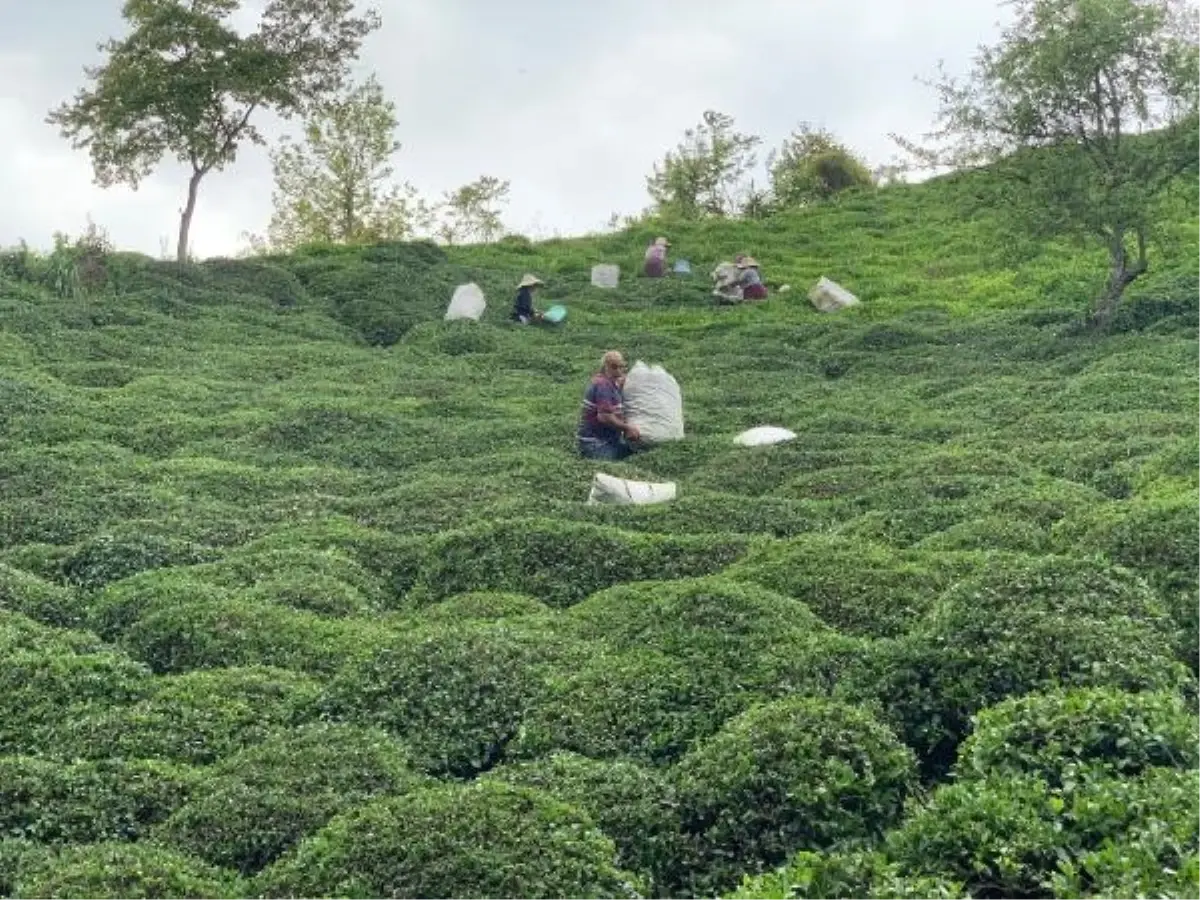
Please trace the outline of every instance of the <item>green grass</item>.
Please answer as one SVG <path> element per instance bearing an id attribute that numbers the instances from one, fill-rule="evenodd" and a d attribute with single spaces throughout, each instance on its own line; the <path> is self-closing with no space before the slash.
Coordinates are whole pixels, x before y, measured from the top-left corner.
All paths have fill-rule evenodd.
<path id="1" fill-rule="evenodd" d="M 104 287 L 62 292 L 36 267 L 0 272 L 0 770 L 21 775 L 0 786 L 0 897 L 42 893 L 361 891 L 569 890 L 734 891 L 741 877 L 793 865 L 746 896 L 920 896 L 924 890 L 987 896 L 989 871 L 1017 890 L 1080 896 L 1131 885 L 1172 897 L 1195 887 L 1194 826 L 1143 799 L 1138 813 L 1101 815 L 1103 797 L 1151 797 L 1138 783 L 1053 771 L 1054 811 L 1028 805 L 1049 791 L 972 755 L 971 784 L 948 790 L 975 719 L 1021 696 L 1057 698 L 1065 688 L 1110 692 L 1077 728 L 1065 712 L 1053 726 L 1092 760 L 1131 710 L 1195 709 L 1197 658 L 1197 206 L 1194 180 L 1166 200 L 1151 269 L 1105 334 L 1082 325 L 1106 272 L 1102 251 L 1013 235 L 983 203 L 978 175 L 856 194 L 756 223 L 720 222 L 670 227 L 674 255 L 690 259 L 697 277 L 651 281 L 635 276 L 649 228 L 574 239 L 441 249 L 428 244 L 309 248 L 290 256 L 176 265 L 120 252 L 106 258 Z M 573 433 L 586 379 L 606 348 L 667 367 L 683 387 L 687 438 L 620 463 L 598 466 L 575 455 Z M 355 737 L 321 749 L 320 784 L 354 784 L 354 796 L 301 804 L 302 777 L 244 777 L 236 764 L 266 747 L 280 759 L 307 759 L 317 721 Z M 704 273 L 738 251 L 754 253 L 770 286 L 792 285 L 760 306 L 714 307 Z M 429 860 L 414 869 L 347 837 L 357 825 L 421 815 Z M 679 484 L 676 502 L 638 509 L 585 504 L 594 472 Z M 537 302 L 569 305 L 559 329 L 516 329 L 505 322 L 517 279 L 530 270 L 548 282 Z M 491 304 L 480 324 L 440 321 L 454 285 L 477 281 Z M 815 312 L 804 295 L 821 274 L 855 291 L 863 304 L 832 316 Z M 760 423 L 790 427 L 798 439 L 772 448 L 738 448 L 732 437 Z M 270 835 L 242 834 L 221 819 L 213 800 L 229 792 Z M 788 757 L 754 728 L 780 714 L 780 733 L 819 753 Z M 1165 783 L 1196 761 L 1158 756 L 1137 778 Z M 622 265 L 618 290 L 592 289 L 588 270 L 599 261 Z M 911 755 L 913 776 L 881 778 L 877 759 Z M 477 870 L 472 842 L 483 833 L 508 841 Z M 1024 843 L 1012 862 L 989 836 L 1010 827 Z M 665 809 L 633 808 L 640 784 L 652 784 Z M 524 882 L 497 874 L 546 853 Z M 799 822 L 784 798 L 801 791 L 813 813 Z M 593 792 L 611 771 L 632 789 Z M 458 815 L 455 798 L 468 798 L 483 820 Z M 208 852 L 205 825 L 231 850 Z M 920 858 L 926 838 L 945 856 Z"/>

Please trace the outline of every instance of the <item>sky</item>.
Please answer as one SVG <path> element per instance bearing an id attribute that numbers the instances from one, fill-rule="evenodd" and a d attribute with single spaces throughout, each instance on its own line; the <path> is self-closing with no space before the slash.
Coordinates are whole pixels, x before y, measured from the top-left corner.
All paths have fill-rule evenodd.
<path id="1" fill-rule="evenodd" d="M 826 128 L 873 166 L 893 162 L 898 150 L 888 133 L 917 137 L 931 128 L 938 107 L 934 92 L 916 79 L 934 75 L 940 60 L 951 74 L 966 74 L 979 45 L 995 42 L 1007 11 L 993 0 L 373 0 L 383 26 L 367 38 L 355 67 L 356 79 L 375 73 L 398 111 L 396 174 L 431 199 L 485 174 L 511 181 L 510 201 L 502 217 L 508 229 L 539 239 L 602 230 L 612 213 L 634 214 L 649 204 L 644 178 L 709 108 L 733 115 L 738 130 L 762 137 L 764 150 L 779 145 L 801 121 Z M 97 43 L 125 35 L 120 0 L 0 0 L 0 248 L 24 239 L 33 247 L 49 247 L 56 230 L 77 236 L 91 219 L 118 247 L 158 256 L 172 253 L 187 181 L 187 171 L 168 159 L 135 190 L 121 186 L 103 189 L 93 183 L 90 159 L 45 122 L 46 113 L 87 84 L 83 68 L 103 62 Z M 192 229 L 192 251 L 198 258 L 235 254 L 247 247 L 246 233 L 265 233 L 271 210 L 272 175 L 266 147 L 244 147 L 233 165 L 203 181 Z M 297 123 L 263 118 L 268 138 L 297 133 Z M 243 0 L 239 26 L 253 27 L 263 0 Z"/>

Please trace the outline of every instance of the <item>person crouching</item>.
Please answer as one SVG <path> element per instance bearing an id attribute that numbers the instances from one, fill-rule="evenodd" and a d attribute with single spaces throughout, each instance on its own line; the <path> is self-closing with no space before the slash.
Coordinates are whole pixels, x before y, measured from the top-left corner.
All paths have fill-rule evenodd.
<path id="1" fill-rule="evenodd" d="M 545 283 L 532 274 L 526 273 L 519 283 L 512 313 L 509 319 L 522 325 L 526 325 L 542 321 L 543 315 L 540 311 L 536 310 L 533 304 L 533 292 Z"/>
<path id="2" fill-rule="evenodd" d="M 623 355 L 618 351 L 607 351 L 602 357 L 600 371 L 594 374 L 585 391 L 577 434 L 578 452 L 587 459 L 616 461 L 622 459 L 635 452 L 630 443 L 640 440 L 640 429 L 625 420 L 623 405 L 623 389 L 627 367 Z"/>

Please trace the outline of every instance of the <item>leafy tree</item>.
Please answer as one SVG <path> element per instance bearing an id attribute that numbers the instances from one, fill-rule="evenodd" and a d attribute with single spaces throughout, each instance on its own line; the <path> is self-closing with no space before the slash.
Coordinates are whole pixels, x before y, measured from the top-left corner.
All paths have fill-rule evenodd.
<path id="1" fill-rule="evenodd" d="M 46 119 L 77 147 L 89 149 L 97 182 L 105 187 L 124 182 L 135 188 L 166 156 L 190 166 L 187 197 L 180 219 L 176 259 L 187 261 L 189 232 L 201 179 L 233 162 L 243 142 L 262 143 L 264 139 L 251 120 L 259 110 L 269 109 L 286 118 L 303 112 L 341 88 L 349 61 L 355 58 L 364 36 L 380 24 L 374 10 L 355 16 L 353 0 L 267 0 L 255 32 L 239 36 L 230 19 L 242 8 L 242 0 L 126 0 L 122 15 L 131 28 L 128 36 L 99 45 L 109 58 L 103 65 L 84 69 L 92 84 L 51 112 Z"/>
<path id="2" fill-rule="evenodd" d="M 490 176 L 482 176 L 477 180 L 445 194 L 439 209 L 441 220 L 435 233 L 449 245 L 474 239 L 483 242 L 489 242 L 499 237 L 504 230 L 501 220 L 501 207 L 507 204 L 511 182 Z"/>
<path id="3" fill-rule="evenodd" d="M 931 84 L 942 101 L 936 130 L 925 136 L 931 147 L 893 136 L 922 165 L 961 168 L 996 163 L 1007 189 L 1000 205 L 1040 231 L 1073 233 L 1101 241 L 1109 253 L 1110 270 L 1106 288 L 1095 304 L 1093 321 L 1103 326 L 1111 317 L 1128 285 L 1148 270 L 1148 245 L 1155 219 L 1155 198 L 1171 185 L 1177 173 L 1197 167 L 1197 42 L 1188 7 L 1180 0 L 1014 0 L 1015 20 L 995 46 L 981 49 L 965 82 L 944 75 Z"/>
<path id="4" fill-rule="evenodd" d="M 781 147 L 768 155 L 767 163 L 776 204 L 783 207 L 799 206 L 829 197 L 838 192 L 849 188 L 874 184 L 874 176 L 863 162 L 828 131 L 803 123 L 783 143 Z"/>
<path id="5" fill-rule="evenodd" d="M 401 146 L 392 136 L 397 124 L 394 102 L 385 99 L 381 85 L 373 76 L 364 83 L 319 104 L 305 124 L 303 144 L 285 137 L 271 155 L 275 177 L 274 210 L 269 228 L 269 243 L 276 248 L 290 248 L 306 242 L 347 243 L 404 239 L 428 221 L 429 210 L 410 184 L 393 184 L 390 158 Z"/>
<path id="6" fill-rule="evenodd" d="M 762 142 L 759 137 L 735 132 L 733 116 L 710 110 L 705 112 L 701 124 L 684 132 L 684 140 L 659 163 L 647 179 L 647 187 L 658 213 L 686 219 L 732 216 L 741 208 L 744 191 L 743 179 L 757 162 L 755 148 Z"/>

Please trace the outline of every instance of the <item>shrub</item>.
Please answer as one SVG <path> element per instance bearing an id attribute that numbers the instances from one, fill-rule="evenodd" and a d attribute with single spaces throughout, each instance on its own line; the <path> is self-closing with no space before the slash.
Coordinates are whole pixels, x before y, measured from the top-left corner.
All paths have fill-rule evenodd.
<path id="1" fill-rule="evenodd" d="M 310 708 L 320 693 L 317 683 L 298 673 L 263 667 L 246 667 L 194 672 L 156 678 L 145 699 L 123 706 L 82 705 L 68 718 L 58 717 L 48 732 L 46 752 L 62 758 L 102 759 L 111 757 L 152 758 L 204 766 L 243 748 L 260 742 L 280 727 L 303 723 L 303 710 Z"/>
<path id="2" fill-rule="evenodd" d="M 171 850 L 147 844 L 101 843 L 64 848 L 53 856 L 37 857 L 20 867 L 13 896 L 19 898 L 119 897 L 128 898 L 184 898 L 190 897 L 231 898 L 244 896 L 244 888 L 233 875 Z"/>
<path id="3" fill-rule="evenodd" d="M 20 837 L 44 843 L 84 843 L 108 840 L 137 840 L 152 826 L 183 804 L 201 778 L 196 771 L 150 760 L 123 761 L 119 759 L 61 764 L 32 757 L 0 757 L 0 838 Z"/>
<path id="4" fill-rule="evenodd" d="M 83 611 L 73 592 L 63 587 L 46 582 L 36 576 L 0 562 L 0 609 L 22 613 L 46 625 L 65 627 L 75 627 L 81 625 L 84 617 Z"/>
<path id="5" fill-rule="evenodd" d="M 409 766 L 407 750 L 382 731 L 322 723 L 278 733 L 217 763 L 196 795 L 155 832 L 155 838 L 214 864 L 235 869 L 249 876 L 265 867 L 300 839 L 322 827 L 332 816 L 382 794 L 400 795 L 422 782 Z"/>
<path id="6" fill-rule="evenodd" d="M 1108 687 L 1057 691 L 1011 698 L 979 712 L 971 734 L 961 748 L 956 771 L 959 778 L 1021 773 L 1039 776 L 1053 786 L 1075 782 L 1081 774 L 1103 772 L 1114 777 L 1131 777 L 1150 767 L 1195 768 L 1200 761 L 1196 719 L 1177 694 L 1157 693 L 1128 694 Z"/>
<path id="7" fill-rule="evenodd" d="M 636 897 L 634 878 L 615 868 L 616 847 L 578 810 L 538 791 L 485 781 L 421 790 L 404 797 L 381 799 L 334 819 L 326 827 L 263 873 L 258 885 L 266 897 L 321 896 L 498 897 Z"/>
<path id="8" fill-rule="evenodd" d="M 504 591 L 529 594 L 552 606 L 569 607 L 597 591 L 620 582 L 685 577 L 715 573 L 742 555 L 746 546 L 746 538 L 709 536 L 672 538 L 629 533 L 582 524 L 532 520 L 481 525 L 443 536 L 430 546 L 417 585 L 420 594 L 430 602 L 459 593 L 481 590 Z"/>
<path id="9" fill-rule="evenodd" d="M 62 576 L 69 583 L 86 590 L 94 590 L 110 583 L 140 572 L 175 565 L 187 565 L 202 562 L 211 557 L 211 552 L 191 542 L 149 534 L 135 536 L 100 535 L 85 541 L 62 563 Z"/>
<path id="10" fill-rule="evenodd" d="M 730 889 L 744 871 L 758 872 L 780 864 L 797 849 L 824 849 L 839 841 L 877 835 L 898 817 L 913 781 L 915 765 L 912 753 L 865 709 L 813 698 L 792 698 L 757 707 L 739 716 L 681 760 L 674 774 L 679 794 L 683 829 L 695 839 L 700 861 L 695 889 Z"/>
<path id="11" fill-rule="evenodd" d="M 514 785 L 536 788 L 577 807 L 593 819 L 602 832 L 613 840 L 617 848 L 617 863 L 621 868 L 635 873 L 644 881 L 652 896 L 660 896 L 680 881 L 684 850 L 673 788 L 659 771 L 621 760 L 594 760 L 572 753 L 556 753 L 545 759 L 501 767 L 488 774 L 488 778 Z"/>
<path id="12" fill-rule="evenodd" d="M 412 747 L 415 763 L 431 772 L 465 777 L 490 768 L 500 762 L 526 711 L 544 691 L 544 669 L 551 656 L 539 634 L 524 632 L 500 623 L 471 622 L 452 627 L 430 625 L 396 636 L 384 647 L 345 668 L 331 682 L 321 702 L 322 715 L 383 727 Z"/>
<path id="13" fill-rule="evenodd" d="M 107 640 L 116 640 L 144 617 L 157 611 L 225 600 L 231 596 L 229 590 L 201 579 L 194 568 L 180 569 L 169 568 L 140 573 L 106 585 L 88 599 L 88 626 Z"/>
<path id="14" fill-rule="evenodd" d="M 420 613 L 420 620 L 446 624 L 468 620 L 493 621 L 545 616 L 551 611 L 543 603 L 528 595 L 494 592 L 470 592 L 452 597 L 422 609 Z"/>
<path id="15" fill-rule="evenodd" d="M 598 759 L 627 757 L 645 763 L 666 764 L 676 760 L 699 738 L 715 733 L 727 719 L 749 706 L 757 697 L 711 673 L 698 672 L 686 663 L 649 649 L 623 653 L 596 652 L 575 670 L 553 676 L 545 696 L 527 713 L 510 751 L 517 757 L 538 757 L 555 750 L 567 750 Z"/>
<path id="16" fill-rule="evenodd" d="M 773 900 L 805 900 L 811 898 L 928 898 L 958 898 L 965 895 L 961 884 L 944 878 L 906 875 L 881 852 L 853 851 L 822 853 L 802 850 L 789 860 L 786 866 L 774 872 L 744 878 L 738 890 L 725 896 L 734 900 L 757 900 L 764 897 Z"/>

